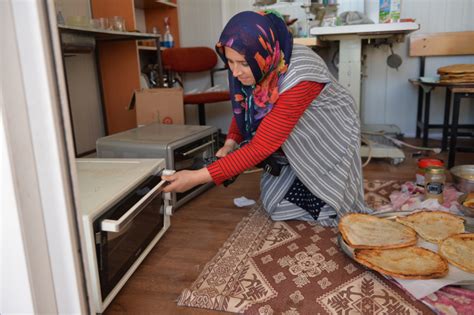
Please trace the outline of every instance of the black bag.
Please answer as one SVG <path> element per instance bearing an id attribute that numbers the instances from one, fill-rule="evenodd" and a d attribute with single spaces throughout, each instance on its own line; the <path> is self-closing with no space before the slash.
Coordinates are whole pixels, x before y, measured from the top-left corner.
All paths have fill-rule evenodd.
<path id="1" fill-rule="evenodd" d="M 274 176 L 279 176 L 281 172 L 282 164 L 278 163 L 276 158 L 272 155 L 268 157 L 260 163 L 255 166 L 262 168 L 265 172 L 266 172 Z"/>

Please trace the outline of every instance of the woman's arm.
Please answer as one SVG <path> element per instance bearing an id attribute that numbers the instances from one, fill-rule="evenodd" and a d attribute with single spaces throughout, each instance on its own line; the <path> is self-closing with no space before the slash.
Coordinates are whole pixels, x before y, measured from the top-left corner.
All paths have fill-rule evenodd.
<path id="1" fill-rule="evenodd" d="M 178 172 L 171 176 L 163 176 L 164 179 L 171 183 L 164 188 L 164 192 L 183 192 L 197 185 L 213 181 L 217 184 L 221 184 L 223 181 L 241 173 L 250 167 L 256 165 L 262 161 L 281 146 L 293 129 L 299 119 L 306 109 L 317 96 L 323 88 L 324 84 L 313 82 L 305 81 L 300 83 L 291 89 L 281 94 L 272 111 L 264 117 L 253 139 L 248 144 L 236 151 L 229 154 L 205 168 L 194 171 L 185 170 Z M 236 141 L 228 138 L 227 140 Z"/>
<path id="2" fill-rule="evenodd" d="M 238 127 L 234 116 L 233 115 L 232 119 L 226 139 L 226 140 L 223 147 L 218 150 L 216 154 L 217 157 L 223 157 L 237 148 L 237 146 L 241 141 L 242 143 L 243 138 Z"/>
<path id="3" fill-rule="evenodd" d="M 278 149 L 284 142 L 293 129 L 299 119 L 306 109 L 321 91 L 324 85 L 316 82 L 304 81 L 298 84 L 294 87 L 280 95 L 278 100 L 269 114 L 264 117 L 258 128 L 254 137 L 248 144 L 236 151 L 229 154 L 207 167 L 209 173 L 215 183 L 220 184 L 225 180 L 241 173 L 250 167 L 258 164 Z"/>
<path id="4" fill-rule="evenodd" d="M 171 176 L 163 176 L 163 179 L 167 180 L 169 183 L 164 189 L 165 192 L 183 192 L 194 187 L 194 186 L 210 182 L 213 180 L 206 167 L 201 169 L 193 171 L 185 170 L 178 172 Z M 243 138 L 237 125 L 234 117 L 233 116 L 229 129 L 224 146 L 217 151 L 216 156 L 221 157 L 226 155 L 237 147 L 237 144 L 241 142 Z"/>

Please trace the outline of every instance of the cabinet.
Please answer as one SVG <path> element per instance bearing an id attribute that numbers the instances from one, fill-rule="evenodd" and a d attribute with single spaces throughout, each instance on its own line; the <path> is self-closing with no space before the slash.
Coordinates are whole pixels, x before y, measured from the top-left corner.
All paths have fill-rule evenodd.
<path id="1" fill-rule="evenodd" d="M 137 127 L 135 110 L 128 110 L 128 106 L 135 90 L 140 89 L 140 69 L 139 50 L 137 41 L 98 41 L 97 46 L 98 60 L 102 90 L 103 104 L 106 128 L 106 133 L 111 134 Z M 172 1 L 138 0 L 91 0 L 92 15 L 94 18 L 120 16 L 125 19 L 126 29 L 130 32 L 138 30 L 137 21 L 141 16 L 137 11 L 144 12 L 144 22 L 146 29 L 141 32 L 149 31 L 155 26 L 163 30 L 163 18 L 167 15 L 170 19 L 170 26 L 176 46 L 179 42 L 178 9 L 176 0 Z M 156 54 L 159 56 L 159 49 Z"/>
<path id="2" fill-rule="evenodd" d="M 104 115 L 104 124 L 107 128 L 107 133 L 111 133 L 109 123 L 114 119 L 120 120 L 129 115 L 131 119 L 129 124 L 124 126 L 131 126 L 126 130 L 136 126 L 134 110 L 128 110 L 127 106 L 136 88 L 128 83 L 133 82 L 133 76 L 138 77 L 139 74 L 132 75 L 136 72 L 139 73 L 139 69 L 132 70 L 127 62 L 119 60 L 117 56 L 109 55 L 105 55 L 103 58 L 97 61 L 100 66 L 107 65 L 112 61 L 116 61 L 118 63 L 116 67 L 109 67 L 113 70 L 119 69 L 116 73 L 110 71 L 106 73 L 99 72 L 100 88 Z M 159 36 L 152 34 L 147 34 L 131 32 L 123 32 L 68 26 L 58 26 L 61 37 L 62 51 L 64 56 L 86 53 L 90 53 L 94 51 L 94 47 L 98 48 L 104 44 L 110 43 L 117 47 L 126 47 L 135 44 L 139 40 L 147 40 L 151 39 L 159 42 Z M 83 146 L 78 145 L 78 141 L 76 131 L 84 128 L 76 128 L 73 115 L 74 111 L 70 107 L 71 119 L 71 123 L 73 127 L 74 143 L 76 155 L 80 155 L 90 153 L 90 150 L 85 152 L 79 149 Z M 69 34 L 77 35 L 82 38 L 91 39 L 91 41 L 87 40 L 88 44 L 71 44 L 66 41 L 64 37 Z M 133 60 L 137 59 L 137 53 L 135 47 L 135 53 L 129 49 L 125 49 L 126 54 L 121 56 L 127 60 Z M 119 89 L 129 84 L 130 90 L 128 93 L 122 93 L 111 91 L 110 88 Z M 115 104 L 110 102 L 117 101 L 121 104 L 125 104 L 121 111 L 115 110 Z M 130 77 L 123 77 L 118 73 L 124 69 L 131 73 Z M 123 100 L 118 98 L 112 99 L 105 96 L 117 96 L 113 93 L 123 96 Z M 105 78 L 116 83 L 114 85 L 108 85 Z M 161 60 L 159 51 L 156 51 L 156 59 Z M 120 129 L 114 132 L 117 132 L 126 129 Z M 70 81 L 66 79 L 69 85 Z M 100 51 L 95 49 L 97 53 Z M 69 102 L 71 106 L 71 98 Z M 117 77 L 112 77 L 117 74 Z"/>

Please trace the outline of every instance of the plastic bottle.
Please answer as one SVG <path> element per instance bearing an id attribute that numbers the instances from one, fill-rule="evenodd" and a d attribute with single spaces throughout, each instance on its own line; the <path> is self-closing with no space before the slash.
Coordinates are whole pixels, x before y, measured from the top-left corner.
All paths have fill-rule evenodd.
<path id="1" fill-rule="evenodd" d="M 168 16 L 164 18 L 165 28 L 165 32 L 163 38 L 163 42 L 162 40 L 161 46 L 168 48 L 170 48 L 174 46 L 174 40 L 172 35 L 170 31 L 169 20 Z"/>

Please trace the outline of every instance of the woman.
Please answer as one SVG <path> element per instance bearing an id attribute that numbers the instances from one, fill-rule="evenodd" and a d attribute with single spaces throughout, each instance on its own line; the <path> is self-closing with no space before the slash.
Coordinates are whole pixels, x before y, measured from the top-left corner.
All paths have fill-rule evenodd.
<path id="1" fill-rule="evenodd" d="M 330 74 L 323 60 L 307 47 L 295 45 L 284 21 L 279 14 L 271 11 L 259 12 L 246 11 L 235 15 L 226 26 L 215 49 L 229 69 L 229 85 L 234 115 L 225 144 L 216 154 L 220 159 L 205 168 L 195 171 L 181 171 L 172 176 L 163 177 L 171 182 L 164 190 L 169 191 L 185 191 L 197 185 L 212 181 L 219 184 L 253 166 L 261 164 L 272 166 L 271 172 L 264 172 L 261 181 L 261 197 L 264 207 L 274 220 L 300 219 L 305 220 L 316 220 L 323 225 L 336 225 L 338 217 L 348 212 L 364 211 L 363 185 L 359 152 L 360 142 L 360 126 L 353 98 Z"/>

